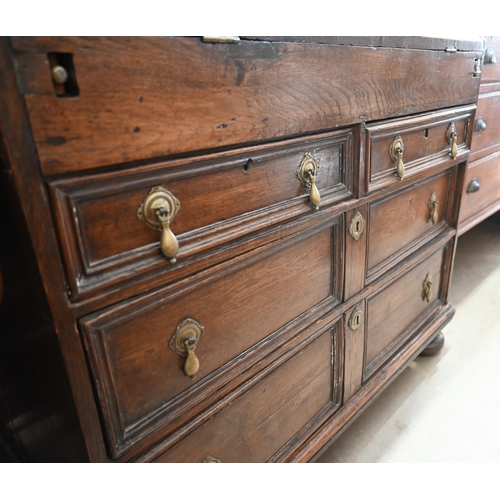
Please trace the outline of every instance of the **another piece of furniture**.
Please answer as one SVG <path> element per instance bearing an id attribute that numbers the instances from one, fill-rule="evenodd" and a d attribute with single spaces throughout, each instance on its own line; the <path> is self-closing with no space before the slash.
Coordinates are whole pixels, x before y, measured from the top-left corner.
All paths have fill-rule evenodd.
<path id="1" fill-rule="evenodd" d="M 485 48 L 475 122 L 471 146 L 470 162 L 467 171 L 463 194 L 463 199 L 459 221 L 459 236 L 496 212 L 500 209 L 500 37 L 489 36 L 485 38 Z"/>
<path id="2" fill-rule="evenodd" d="M 1 305 L 3 434 L 23 460 L 211 462 L 312 461 L 438 334 L 454 313 L 447 297 L 453 262 L 459 210 L 479 88 L 483 41 L 409 37 L 153 37 L 149 38 L 13 37 L 1 41 L 2 233 L 3 301 Z"/>

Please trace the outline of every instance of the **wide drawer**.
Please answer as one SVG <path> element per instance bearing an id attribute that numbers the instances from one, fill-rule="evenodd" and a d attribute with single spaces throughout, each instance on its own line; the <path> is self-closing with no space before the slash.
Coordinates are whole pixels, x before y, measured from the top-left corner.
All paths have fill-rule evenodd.
<path id="1" fill-rule="evenodd" d="M 297 436 L 306 424 L 311 429 L 304 429 L 309 434 L 315 428 L 314 420 L 322 420 L 333 411 L 339 402 L 338 376 L 339 369 L 338 358 L 339 349 L 336 328 L 329 329 L 289 359 L 276 364 L 277 369 L 229 405 L 204 425 L 192 432 L 174 448 L 154 459 L 159 462 L 209 462 L 213 461 L 246 463 L 268 461 L 296 436 L 298 441 L 303 441 L 305 436 Z"/>
<path id="2" fill-rule="evenodd" d="M 312 230 L 257 251 L 167 288 L 84 318 L 80 322 L 101 407 L 112 456 L 117 457 L 142 438 L 154 431 L 160 436 L 198 413 L 201 407 L 213 402 L 232 386 L 244 380 L 243 371 L 248 377 L 257 361 L 270 353 L 339 303 L 342 285 L 342 242 L 339 225 L 341 218 L 318 225 Z M 199 362 L 199 369 L 194 378 L 186 375 L 185 354 L 177 348 L 190 338 L 196 340 L 194 352 Z"/>
<path id="3" fill-rule="evenodd" d="M 444 301 L 445 288 L 451 261 L 452 245 L 448 244 L 445 248 L 438 251 L 367 300 L 366 307 L 365 346 L 365 352 L 363 381 L 365 381 L 391 357 L 397 350 L 418 328 Z"/>
<path id="4" fill-rule="evenodd" d="M 493 93 L 481 94 L 478 97 L 478 101 L 474 128 L 474 132 L 472 137 L 470 161 L 494 152 L 500 146 L 500 92 L 491 92 Z"/>
<path id="5" fill-rule="evenodd" d="M 441 165 L 445 167 L 456 161 L 465 159 L 469 151 L 470 137 L 472 130 L 471 117 L 475 107 L 472 106 L 437 112 L 404 119 L 388 121 L 367 125 L 367 137 L 366 156 L 367 172 L 366 187 L 367 191 L 372 191 L 385 186 L 413 179 L 427 169 L 435 168 Z M 456 142 L 456 157 L 452 158 L 452 145 Z M 455 140 L 452 134 L 456 134 Z"/>
<path id="6" fill-rule="evenodd" d="M 165 278 L 176 274 L 194 258 L 222 245 L 266 227 L 287 221 L 302 214 L 311 214 L 315 210 L 310 201 L 310 188 L 302 183 L 297 173 L 304 162 L 314 161 L 317 167 L 316 184 L 321 197 L 320 210 L 329 205 L 352 196 L 352 154 L 353 130 L 349 129 L 303 139 L 285 141 L 262 147 L 247 148 L 223 154 L 162 163 L 126 171 L 60 180 L 50 184 L 59 235 L 73 298 L 81 296 L 159 270 Z M 161 227 L 158 221 L 156 229 L 137 216 L 151 190 L 158 187 L 165 189 L 180 202 L 180 207 L 169 225 L 179 244 L 176 264 L 170 264 L 168 258 L 160 251 Z"/>
<path id="7" fill-rule="evenodd" d="M 460 212 L 460 222 L 459 231 L 462 232 L 468 229 L 469 225 L 474 225 L 490 215 L 500 208 L 500 152 L 498 152 L 473 162 L 469 163 L 465 180 Z"/>
<path id="8" fill-rule="evenodd" d="M 251 41 L 229 44 L 203 43 L 199 37 L 11 37 L 21 92 L 24 96 L 43 173 L 47 175 L 97 168 L 151 158 L 163 157 L 295 136 L 388 117 L 475 102 L 479 83 L 472 73 L 482 51 L 447 53 L 443 51 L 341 46 L 337 44 Z M 51 67 L 58 62 L 69 69 L 71 89 L 59 96 L 51 77 Z"/>
<path id="9" fill-rule="evenodd" d="M 369 205 L 367 276 L 368 283 L 387 271 L 433 238 L 439 233 L 451 225 L 455 196 L 454 188 L 456 180 L 456 169 L 452 169 L 409 188 L 391 195 Z"/>

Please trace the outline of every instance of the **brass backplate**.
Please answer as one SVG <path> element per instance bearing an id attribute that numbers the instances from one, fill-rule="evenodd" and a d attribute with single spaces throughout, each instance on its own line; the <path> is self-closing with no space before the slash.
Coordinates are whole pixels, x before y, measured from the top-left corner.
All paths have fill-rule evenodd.
<path id="1" fill-rule="evenodd" d="M 391 157 L 394 162 L 398 162 L 398 150 L 400 149 L 403 154 L 404 152 L 404 144 L 403 140 L 401 136 L 396 136 L 390 146 L 389 151 Z"/>
<path id="2" fill-rule="evenodd" d="M 319 164 L 314 158 L 311 153 L 306 153 L 297 171 L 297 177 L 303 185 L 307 187 L 311 187 L 311 178 L 310 171 L 313 171 L 315 177 L 317 176 L 319 169 Z"/>
<path id="3" fill-rule="evenodd" d="M 348 325 L 351 330 L 356 331 L 358 330 L 363 323 L 364 315 L 363 311 L 360 307 L 356 307 L 352 314 L 351 315 Z"/>
<path id="4" fill-rule="evenodd" d="M 349 225 L 349 232 L 353 238 L 357 241 L 359 240 L 365 228 L 366 224 L 365 220 L 360 212 L 356 212 L 353 217 Z"/>
<path id="5" fill-rule="evenodd" d="M 194 350 L 202 338 L 204 331 L 204 326 L 192 318 L 188 318 L 180 323 L 177 328 L 169 343 L 169 347 L 178 354 L 185 357 L 187 356 L 187 351 L 185 343 L 187 340 L 191 340 L 192 349 Z"/>
<path id="6" fill-rule="evenodd" d="M 446 137 L 448 144 L 451 144 L 453 139 L 453 134 L 457 135 L 455 123 L 453 122 L 451 122 L 448 128 L 446 133 Z"/>
<path id="7" fill-rule="evenodd" d="M 217 459 L 218 458 L 211 457 L 209 456 L 204 459 L 202 463 L 221 463 L 221 460 Z"/>
<path id="8" fill-rule="evenodd" d="M 174 219 L 180 208 L 180 201 L 170 192 L 161 186 L 157 186 L 152 188 L 137 211 L 138 218 L 144 221 L 150 228 L 158 231 L 162 231 L 163 227 L 161 222 L 157 215 L 157 211 L 162 209 L 168 213 L 168 217 L 170 222 Z"/>

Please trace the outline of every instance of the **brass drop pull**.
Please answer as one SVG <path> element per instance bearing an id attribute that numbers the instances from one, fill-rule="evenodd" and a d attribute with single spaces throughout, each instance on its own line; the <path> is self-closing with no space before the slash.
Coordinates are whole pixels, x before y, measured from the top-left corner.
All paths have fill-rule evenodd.
<path id="1" fill-rule="evenodd" d="M 314 208 L 318 211 L 321 200 L 320 194 L 316 184 L 317 177 L 319 169 L 319 165 L 310 153 L 307 153 L 304 157 L 297 171 L 297 176 L 303 185 L 310 189 L 309 196 L 310 201 Z"/>
<path id="2" fill-rule="evenodd" d="M 446 136 L 448 144 L 450 144 L 450 156 L 452 159 L 456 159 L 457 155 L 457 135 L 456 128 L 454 122 L 451 122 L 447 130 Z"/>
<path id="3" fill-rule="evenodd" d="M 423 286 L 424 294 L 424 298 L 423 300 L 429 303 L 431 301 L 432 297 L 432 276 L 428 273 L 424 281 Z"/>
<path id="4" fill-rule="evenodd" d="M 430 218 L 429 220 L 434 226 L 438 220 L 438 202 L 436 193 L 433 191 L 428 202 L 428 207 L 430 211 Z"/>
<path id="5" fill-rule="evenodd" d="M 200 365 L 199 361 L 194 352 L 196 345 L 196 338 L 189 338 L 184 341 L 187 354 L 186 360 L 184 364 L 184 371 L 186 375 L 192 377 L 198 372 Z"/>
<path id="6" fill-rule="evenodd" d="M 404 179 L 405 171 L 405 167 L 403 161 L 404 148 L 404 144 L 401 136 L 397 136 L 391 144 L 389 151 L 391 157 L 396 164 L 396 173 L 400 180 Z"/>
<path id="7" fill-rule="evenodd" d="M 196 374 L 199 370 L 200 366 L 199 360 L 194 351 L 198 345 L 204 333 L 204 326 L 192 318 L 188 318 L 180 323 L 177 328 L 169 343 L 169 347 L 178 354 L 186 358 L 183 369 L 186 376 L 194 379 Z"/>
<path id="8" fill-rule="evenodd" d="M 146 197 L 137 212 L 138 218 L 142 220 L 151 228 L 161 232 L 160 247 L 162 252 L 169 260 L 172 265 L 177 262 L 176 256 L 179 250 L 179 242 L 169 226 L 180 208 L 180 201 L 171 193 L 161 186 L 158 186 L 151 189 L 150 193 Z"/>

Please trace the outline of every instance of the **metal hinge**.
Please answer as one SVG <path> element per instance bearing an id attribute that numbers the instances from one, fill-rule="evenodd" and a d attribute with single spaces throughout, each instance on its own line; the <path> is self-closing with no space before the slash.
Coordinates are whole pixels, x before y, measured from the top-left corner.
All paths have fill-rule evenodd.
<path id="1" fill-rule="evenodd" d="M 240 37 L 238 36 L 202 36 L 202 41 L 206 43 L 239 43 L 240 41 Z"/>

